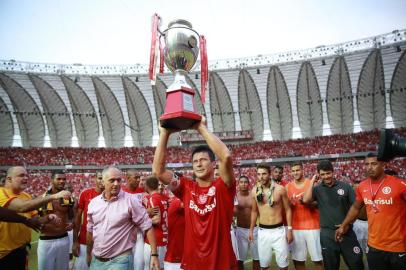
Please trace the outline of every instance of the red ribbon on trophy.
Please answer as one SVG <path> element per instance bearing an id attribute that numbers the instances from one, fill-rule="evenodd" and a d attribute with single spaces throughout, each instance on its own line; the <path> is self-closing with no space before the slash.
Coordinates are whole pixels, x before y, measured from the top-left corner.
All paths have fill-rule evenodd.
<path id="1" fill-rule="evenodd" d="M 201 64 L 201 100 L 204 105 L 205 103 L 205 98 L 206 90 L 208 79 L 208 64 L 207 53 L 206 40 L 204 36 L 202 34 L 200 37 L 200 42 Z"/>
<path id="2" fill-rule="evenodd" d="M 156 79 L 156 70 L 155 65 L 156 67 L 156 61 L 157 57 L 156 56 L 156 46 L 157 40 L 160 41 L 157 38 L 158 26 L 160 18 L 156 13 L 152 16 L 152 20 L 151 35 L 152 33 L 151 42 L 150 54 L 149 73 L 149 79 L 154 83 Z"/>
<path id="3" fill-rule="evenodd" d="M 162 74 L 164 73 L 164 55 L 163 48 L 160 38 L 159 41 L 159 46 L 160 58 L 159 73 Z"/>

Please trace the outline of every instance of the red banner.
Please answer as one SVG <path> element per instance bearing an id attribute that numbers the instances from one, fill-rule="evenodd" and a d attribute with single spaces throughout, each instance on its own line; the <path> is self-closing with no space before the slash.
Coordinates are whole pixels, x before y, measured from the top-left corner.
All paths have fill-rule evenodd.
<path id="1" fill-rule="evenodd" d="M 200 44 L 201 64 L 201 100 L 204 105 L 205 103 L 205 98 L 206 90 L 208 79 L 208 64 L 207 53 L 206 40 L 204 36 L 200 36 Z"/>
<path id="2" fill-rule="evenodd" d="M 158 14 L 155 13 L 152 17 L 152 21 L 151 32 L 152 35 L 151 40 L 150 57 L 149 70 L 149 78 L 151 81 L 155 81 L 156 73 L 155 69 L 156 63 L 156 49 L 157 35 L 159 18 Z"/>

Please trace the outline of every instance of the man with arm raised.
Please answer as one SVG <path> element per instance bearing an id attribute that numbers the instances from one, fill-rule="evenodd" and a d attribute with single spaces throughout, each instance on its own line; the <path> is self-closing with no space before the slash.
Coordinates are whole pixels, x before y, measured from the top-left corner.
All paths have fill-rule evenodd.
<path id="1" fill-rule="evenodd" d="M 160 127 L 160 136 L 154 157 L 153 166 L 153 172 L 163 184 L 168 184 L 172 192 L 185 204 L 185 233 L 184 252 L 182 262 L 182 269 L 187 270 L 203 269 L 214 270 L 218 269 L 227 270 L 237 270 L 237 262 L 231 244 L 230 228 L 233 215 L 233 202 L 236 191 L 231 154 L 226 145 L 206 128 L 206 120 L 203 116 L 201 121 L 193 127 L 204 139 L 208 145 L 195 148 L 192 154 L 192 164 L 196 181 L 183 177 L 177 177 L 170 171 L 165 169 L 165 160 L 167 144 L 169 137 L 175 131 Z M 218 158 L 220 177 L 214 179 L 215 161 L 215 154 Z"/>

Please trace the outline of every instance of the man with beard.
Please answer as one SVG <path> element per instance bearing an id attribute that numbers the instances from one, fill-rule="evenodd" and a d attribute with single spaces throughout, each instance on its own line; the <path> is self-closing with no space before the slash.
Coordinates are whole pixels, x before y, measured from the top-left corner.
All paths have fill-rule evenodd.
<path id="1" fill-rule="evenodd" d="M 34 199 L 27 193 L 23 192 L 28 183 L 28 174 L 25 168 L 20 166 L 16 166 L 8 169 L 4 187 L 0 187 L 0 206 L 7 208 L 18 213 L 26 218 L 30 218 L 36 215 L 35 209 L 39 208 L 42 204 L 57 200 L 61 198 L 68 198 L 71 194 L 67 191 L 63 191 L 43 197 L 38 197 Z M 27 261 L 27 252 L 26 248 L 31 240 L 31 229 L 22 224 L 15 224 L 3 222 L 0 222 L 0 269 L 4 269 L 25 270 Z M 56 216 L 51 215 L 46 218 L 53 217 L 57 220 Z"/>
<path id="2" fill-rule="evenodd" d="M 266 164 L 259 164 L 257 167 L 257 184 L 251 191 L 252 205 L 250 227 L 249 240 L 254 242 L 254 229 L 259 215 L 258 244 L 258 251 L 261 269 L 268 269 L 272 259 L 272 251 L 274 251 L 277 265 L 281 269 L 288 269 L 289 262 L 288 259 L 288 246 L 292 241 L 291 212 L 286 191 L 283 187 L 270 180 L 270 167 Z M 286 230 L 283 222 L 283 210 L 285 210 L 287 222 Z"/>
<path id="3" fill-rule="evenodd" d="M 38 270 L 61 270 L 68 269 L 69 265 L 69 255 L 70 243 L 68 235 L 68 231 L 73 229 L 73 225 L 72 221 L 73 217 L 73 208 L 74 204 L 72 199 L 66 200 L 63 199 L 50 202 L 40 208 L 40 214 L 42 215 L 55 214 L 61 221 L 59 224 L 45 225 L 40 234 L 37 251 L 38 261 Z M 51 187 L 43 196 L 43 197 L 55 194 L 64 190 L 66 182 L 66 174 L 62 171 L 53 171 L 51 178 Z"/>
<path id="4" fill-rule="evenodd" d="M 285 186 L 289 183 L 281 178 L 283 178 L 283 167 L 279 165 L 276 165 L 272 170 L 271 176 L 274 181 L 278 184 L 284 186 Z"/>
<path id="5" fill-rule="evenodd" d="M 238 266 L 239 270 L 244 270 L 244 261 L 247 259 L 248 251 L 251 250 L 253 261 L 252 270 L 259 270 L 260 267 L 259 262 L 258 252 L 257 235 L 257 227 L 255 227 L 254 232 L 254 238 L 252 242 L 249 241 L 249 235 L 250 221 L 252 205 L 252 199 L 250 195 L 250 190 L 249 188 L 250 184 L 249 180 L 247 176 L 243 175 L 239 177 L 238 184 L 239 190 L 236 196 L 238 203 L 234 208 L 234 214 L 237 220 L 237 226 L 235 229 L 235 234 L 237 239 L 238 251 L 237 257 L 238 261 Z"/>
<path id="6" fill-rule="evenodd" d="M 340 254 L 347 266 L 351 270 L 363 270 L 363 254 L 354 232 L 351 228 L 344 236 L 342 242 L 338 243 L 335 240 L 335 231 L 342 222 L 355 199 L 355 194 L 353 188 L 345 182 L 336 180 L 333 175 L 334 169 L 332 163 L 328 160 L 323 160 L 318 163 L 317 168 L 318 175 L 316 174 L 310 181 L 310 187 L 306 190 L 302 201 L 306 204 L 316 201 L 320 212 L 320 240 L 324 265 L 327 270 L 338 270 L 340 267 Z M 321 177 L 321 183 L 315 186 L 314 185 Z"/>
<path id="7" fill-rule="evenodd" d="M 365 167 L 368 178 L 360 183 L 356 191 L 356 199 L 343 222 L 336 232 L 336 241 L 343 241 L 345 233 L 349 230 L 350 226 L 357 218 L 362 207 L 365 205 L 368 219 L 368 250 L 367 257 L 369 269 L 373 270 L 390 269 L 406 269 L 406 180 L 391 176 L 384 173 L 385 162 L 378 160 L 376 153 L 369 153 L 365 159 Z"/>
<path id="8" fill-rule="evenodd" d="M 97 196 L 101 194 L 104 189 L 102 178 L 102 171 L 98 172 L 92 177 L 95 183 L 94 188 L 90 188 L 85 190 L 81 192 L 76 208 L 74 221 L 73 236 L 73 243 L 72 252 L 75 257 L 77 257 L 75 262 L 74 269 L 79 270 L 87 270 L 88 268 L 86 260 L 86 238 L 87 216 L 88 206 L 91 200 Z"/>

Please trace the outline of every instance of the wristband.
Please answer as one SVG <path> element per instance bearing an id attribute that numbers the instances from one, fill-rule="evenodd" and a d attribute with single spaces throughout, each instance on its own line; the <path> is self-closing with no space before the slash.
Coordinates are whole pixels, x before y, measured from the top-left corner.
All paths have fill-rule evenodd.
<path id="1" fill-rule="evenodd" d="M 292 230 L 292 226 L 287 226 L 287 228 L 288 230 Z"/>
<path id="2" fill-rule="evenodd" d="M 149 256 L 153 257 L 152 256 L 158 257 L 158 254 L 156 253 L 153 253 Z"/>

